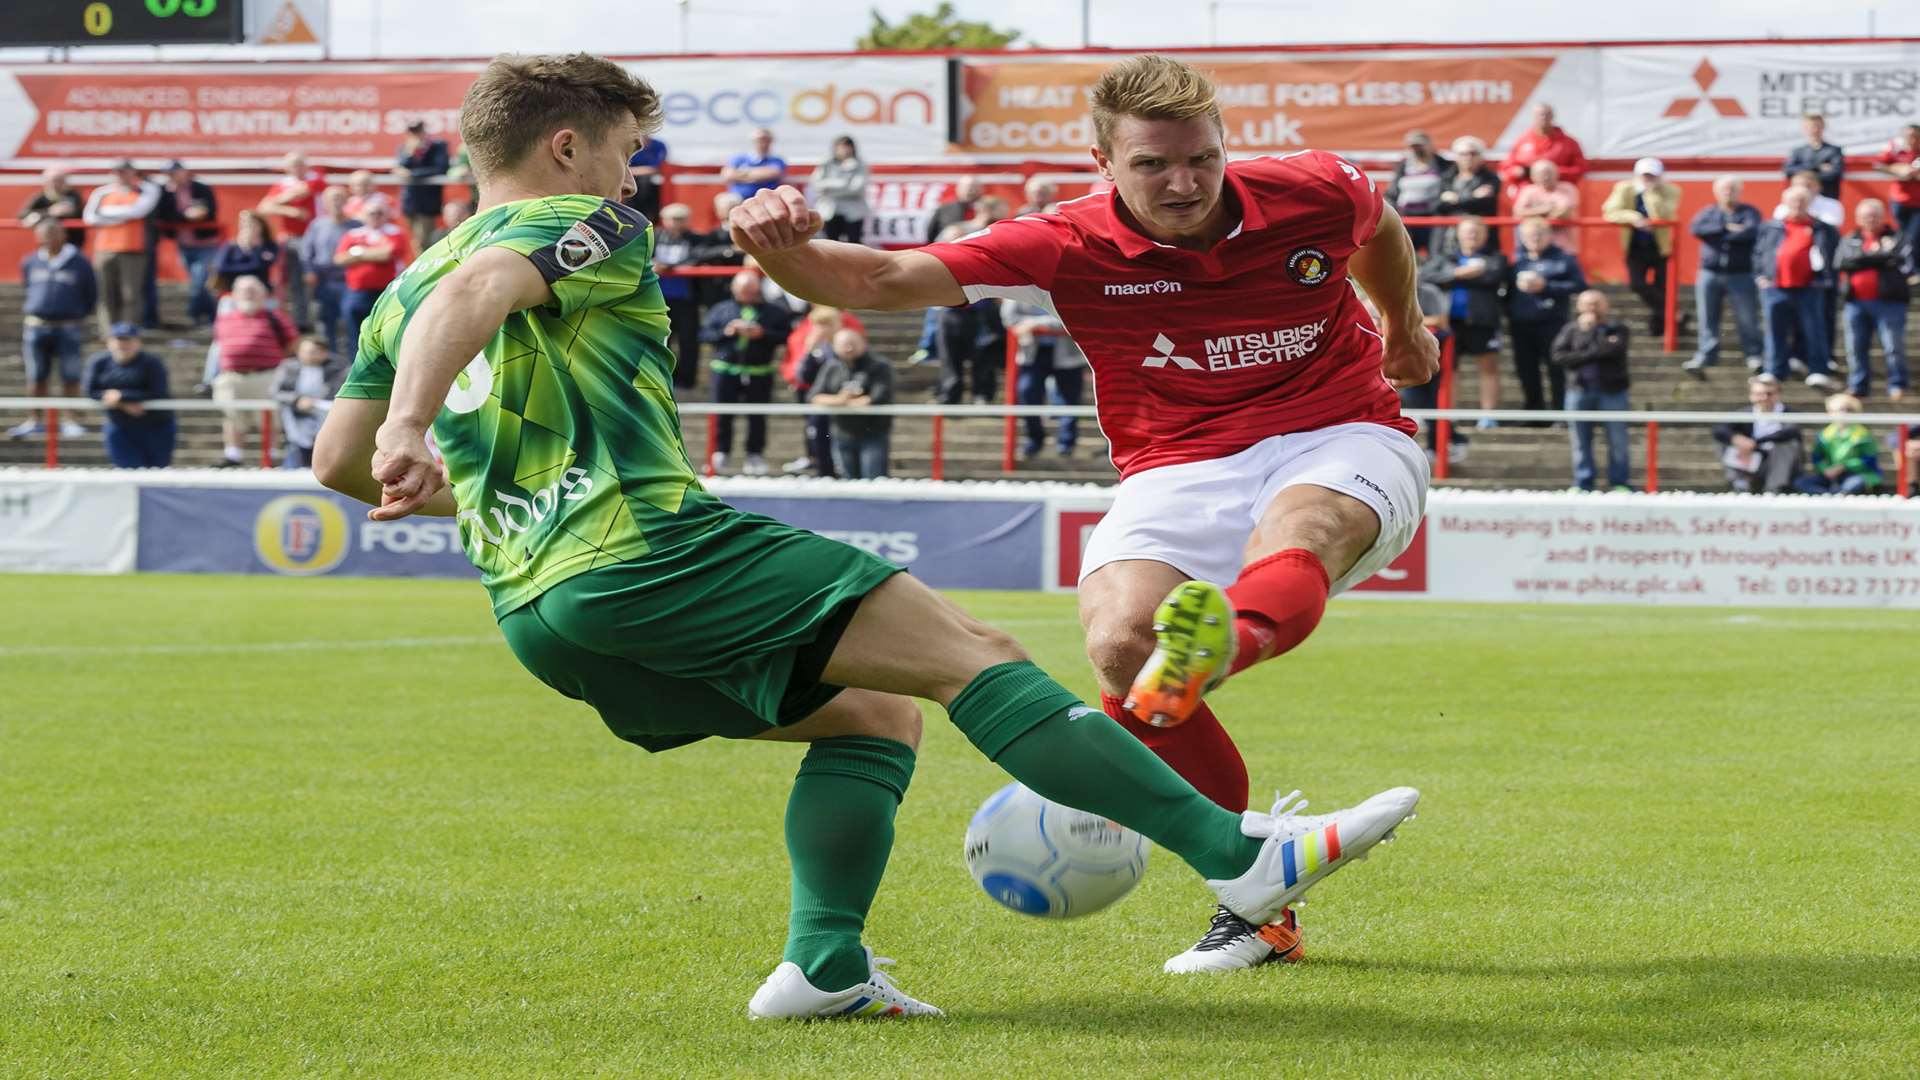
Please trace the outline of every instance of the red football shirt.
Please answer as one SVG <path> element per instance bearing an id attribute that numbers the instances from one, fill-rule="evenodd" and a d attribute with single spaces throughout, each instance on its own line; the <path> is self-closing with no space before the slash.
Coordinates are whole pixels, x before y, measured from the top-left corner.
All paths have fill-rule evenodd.
<path id="1" fill-rule="evenodd" d="M 391 246 L 393 257 L 385 262 L 359 262 L 345 266 L 343 274 L 348 289 L 359 291 L 376 291 L 386 288 L 413 257 L 410 235 L 407 230 L 392 222 L 378 229 L 365 225 L 361 225 L 343 234 L 336 248 L 335 256 L 343 256 L 353 247 Z"/>
<path id="2" fill-rule="evenodd" d="M 296 238 L 303 236 L 317 212 L 317 199 L 325 184 L 324 175 L 318 170 L 310 169 L 302 178 L 281 177 L 267 189 L 267 196 L 304 210 L 306 217 L 296 218 L 273 216 L 271 220 L 282 238 Z"/>
<path id="3" fill-rule="evenodd" d="M 1883 165 L 1920 163 L 1920 149 L 1907 147 L 1903 139 L 1895 138 L 1874 161 Z M 1896 204 L 1920 206 L 1920 175 L 1916 175 L 1912 180 L 1894 180 L 1891 184 L 1891 202 Z"/>
<path id="4" fill-rule="evenodd" d="M 1415 433 L 1382 371 L 1382 342 L 1346 276 L 1347 259 L 1376 231 L 1383 196 L 1363 173 L 1336 155 L 1310 150 L 1283 157 L 1232 162 L 1226 166 L 1226 197 L 1238 203 L 1241 224 L 1205 254 L 1160 244 L 1136 232 L 1116 215 L 1116 192 L 1108 191 L 1063 203 L 1054 211 L 1002 221 L 961 240 L 927 247 L 954 275 L 970 302 L 990 297 L 1023 299 L 1052 309 L 1091 362 L 1099 421 L 1121 476 L 1164 465 L 1228 457 L 1268 437 L 1352 422 L 1375 422 Z"/>

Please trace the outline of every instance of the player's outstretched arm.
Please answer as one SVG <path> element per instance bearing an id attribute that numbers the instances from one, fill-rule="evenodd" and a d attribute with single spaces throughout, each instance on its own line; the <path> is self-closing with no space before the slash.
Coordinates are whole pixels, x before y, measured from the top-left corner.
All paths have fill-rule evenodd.
<path id="1" fill-rule="evenodd" d="M 965 304 L 963 289 L 940 260 L 920 252 L 888 252 L 861 245 L 811 239 L 821 226 L 821 216 L 807 205 L 804 195 L 790 185 L 760 192 L 733 210 L 728 221 L 734 245 L 757 261 L 766 273 L 790 293 L 817 304 L 842 308 L 896 310 Z"/>
<path id="2" fill-rule="evenodd" d="M 372 476 L 372 459 L 375 448 L 375 433 L 387 416 L 388 402 L 382 399 L 335 398 L 316 440 L 311 463 L 316 477 L 326 487 L 377 507 L 382 503 L 382 485 Z M 451 517 L 457 513 L 457 505 L 443 476 L 436 490 L 417 512 L 428 515 Z"/>
<path id="3" fill-rule="evenodd" d="M 395 364 L 395 377 L 386 417 L 377 430 L 370 464 L 372 477 L 382 485 L 380 504 L 369 516 L 377 520 L 391 520 L 421 510 L 444 483 L 443 472 L 426 447 L 425 437 L 458 373 L 481 352 L 513 312 L 547 302 L 553 294 L 533 261 L 505 247 L 490 247 L 477 252 L 439 282 L 409 320 Z"/>
<path id="4" fill-rule="evenodd" d="M 1425 329 L 1418 306 L 1416 253 L 1412 242 L 1395 208 L 1385 205 L 1373 236 L 1349 259 L 1348 274 L 1363 289 L 1380 312 L 1384 342 L 1383 373 L 1396 388 L 1423 385 L 1438 373 L 1439 355 L 1437 340 Z"/>

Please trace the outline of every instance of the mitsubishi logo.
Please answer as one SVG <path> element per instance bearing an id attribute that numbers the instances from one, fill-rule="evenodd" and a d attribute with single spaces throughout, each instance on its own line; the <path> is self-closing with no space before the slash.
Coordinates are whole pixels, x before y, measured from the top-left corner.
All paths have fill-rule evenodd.
<path id="1" fill-rule="evenodd" d="M 1141 366 L 1151 368 L 1161 368 L 1171 361 L 1176 367 L 1186 370 L 1201 370 L 1201 365 L 1191 358 L 1172 354 L 1176 344 L 1163 333 L 1158 333 L 1153 344 L 1157 354 L 1144 357 Z"/>
<path id="2" fill-rule="evenodd" d="M 1703 97 L 1688 96 L 1675 98 L 1663 115 L 1667 118 L 1684 118 L 1690 116 L 1703 101 L 1709 103 L 1720 117 L 1744 117 L 1748 114 L 1735 98 L 1705 96 L 1719 74 L 1708 59 L 1704 58 L 1691 74 Z"/>

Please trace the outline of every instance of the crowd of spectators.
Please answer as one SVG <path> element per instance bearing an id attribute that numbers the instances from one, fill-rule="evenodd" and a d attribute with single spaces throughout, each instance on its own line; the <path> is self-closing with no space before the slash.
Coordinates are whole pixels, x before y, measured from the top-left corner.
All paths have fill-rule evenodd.
<path id="1" fill-rule="evenodd" d="M 46 224 L 22 270 L 28 289 L 25 355 L 34 394 L 93 392 L 93 369 L 80 364 L 89 319 L 96 320 L 121 400 L 137 404 L 138 347 L 122 361 L 116 329 L 161 327 L 152 281 L 163 246 L 171 242 L 187 278 L 187 323 L 214 329 L 199 393 L 236 400 L 269 392 L 281 403 L 287 459 L 301 460 L 299 432 L 316 426 L 330 387 L 357 350 L 358 330 L 379 294 L 418 252 L 450 235 L 473 211 L 467 155 L 411 123 L 387 174 L 358 169 L 337 185 L 296 151 L 283 158 L 280 178 L 223 233 L 218 193 L 179 161 L 151 179 L 124 159 L 91 194 L 75 189 L 63 170 L 48 169 L 20 217 Z M 1683 199 L 1658 159 L 1642 158 L 1598 206 L 1598 216 L 1619 225 L 1625 276 L 1641 310 L 1617 316 L 1588 284 L 1578 256 L 1585 152 L 1544 103 L 1502 162 L 1470 135 L 1440 146 L 1427 131 L 1409 132 L 1385 194 L 1405 217 L 1453 217 L 1453 226 L 1411 225 L 1434 322 L 1453 336 L 1457 358 L 1478 372 L 1479 406 L 1500 408 L 1504 353 L 1525 409 L 1628 408 L 1627 326 L 1643 316 L 1648 334 L 1663 332 L 1675 229 Z M 1892 180 L 1886 198 L 1841 204 L 1846 156 L 1825 138 L 1824 119 L 1810 115 L 1781 166 L 1789 187 L 1770 215 L 1743 201 L 1740 180 L 1723 176 L 1688 225 L 1700 251 L 1693 309 L 1701 336 L 1684 370 L 1702 376 L 1736 343 L 1749 370 L 1819 388 L 1864 399 L 1875 391 L 1871 352 L 1880 349 L 1889 399 L 1907 392 L 1904 335 L 1920 237 L 1920 125 L 1907 125 L 1873 163 Z M 630 158 L 634 206 L 653 221 L 678 389 L 697 386 L 705 346 L 713 401 L 769 403 L 783 383 L 799 402 L 887 404 L 894 391 L 851 313 L 810 310 L 763 279 L 732 245 L 723 220 L 733 204 L 790 177 L 764 128 L 723 169 L 712 232 L 695 231 L 689 206 L 663 202 L 669 148 L 655 139 Z M 1078 405 L 1083 395 L 1087 362 L 1046 309 L 995 300 L 929 311 L 910 362 L 940 365 L 936 402 L 995 401 L 1010 342 L 1018 359 L 1015 395 L 1022 404 Z M 830 240 L 870 241 L 869 167 L 851 136 L 839 136 L 803 183 Z M 808 424 L 807 453 L 787 470 L 863 476 L 886 469 L 886 419 L 822 415 Z M 969 176 L 928 217 L 928 239 L 953 239 L 1009 216 L 1048 210 L 1058 195 L 1051 182 L 1032 179 L 1017 212 Z M 1572 427 L 1577 486 L 1619 487 L 1628 467 L 1618 425 L 1609 425 L 1605 476 L 1595 464 L 1588 425 Z M 767 418 L 752 417 L 736 467 L 732 417 L 719 422 L 710 466 L 766 476 Z M 240 461 L 246 417 L 227 414 L 224 460 Z M 1048 447 L 1047 424 L 1028 418 L 1019 450 L 1027 458 Z M 1063 418 L 1051 441 L 1061 455 L 1074 452 L 1078 426 Z M 748 265 L 734 278 L 681 276 L 677 269 Z M 1509 237 L 1485 220 L 1503 209 L 1520 222 Z M 107 429 L 149 423 L 117 408 Z M 1408 391 L 1409 404 L 1432 404 L 1433 385 Z M 33 419 L 8 430 L 21 438 L 44 429 Z M 123 437 L 116 460 L 138 457 Z M 86 431 L 69 414 L 63 436 Z M 1464 457 L 1464 434 L 1448 453 Z M 1721 322 L 1731 308 L 1732 341 Z"/>

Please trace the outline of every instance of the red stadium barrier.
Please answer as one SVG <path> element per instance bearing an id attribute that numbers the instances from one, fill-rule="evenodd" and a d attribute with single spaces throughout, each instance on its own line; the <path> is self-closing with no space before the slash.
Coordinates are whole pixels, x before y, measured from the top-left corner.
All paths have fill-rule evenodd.
<path id="1" fill-rule="evenodd" d="M 944 479 L 944 418 L 936 415 L 932 420 L 932 437 L 930 465 L 930 478 L 937 481 Z"/>
<path id="2" fill-rule="evenodd" d="M 1017 391 L 1018 375 L 1018 342 L 1013 334 L 1006 333 L 1006 361 L 1005 365 L 1006 403 L 1011 406 L 1019 404 Z M 1016 445 L 1018 420 L 1012 415 L 1008 415 L 1004 421 L 1003 473 L 1013 474 L 1017 466 Z"/>
<path id="3" fill-rule="evenodd" d="M 1659 421 L 1647 421 L 1646 453 L 1646 493 L 1656 493 L 1659 489 L 1658 480 L 1659 458 Z"/>
<path id="4" fill-rule="evenodd" d="M 1452 409 L 1452 383 L 1455 354 L 1455 339 L 1450 333 L 1442 344 L 1441 364 L 1436 398 L 1438 409 Z M 1449 459 L 1451 447 L 1452 421 L 1443 417 L 1435 421 L 1435 451 L 1434 478 L 1441 480 L 1448 479 L 1450 466 Z"/>

